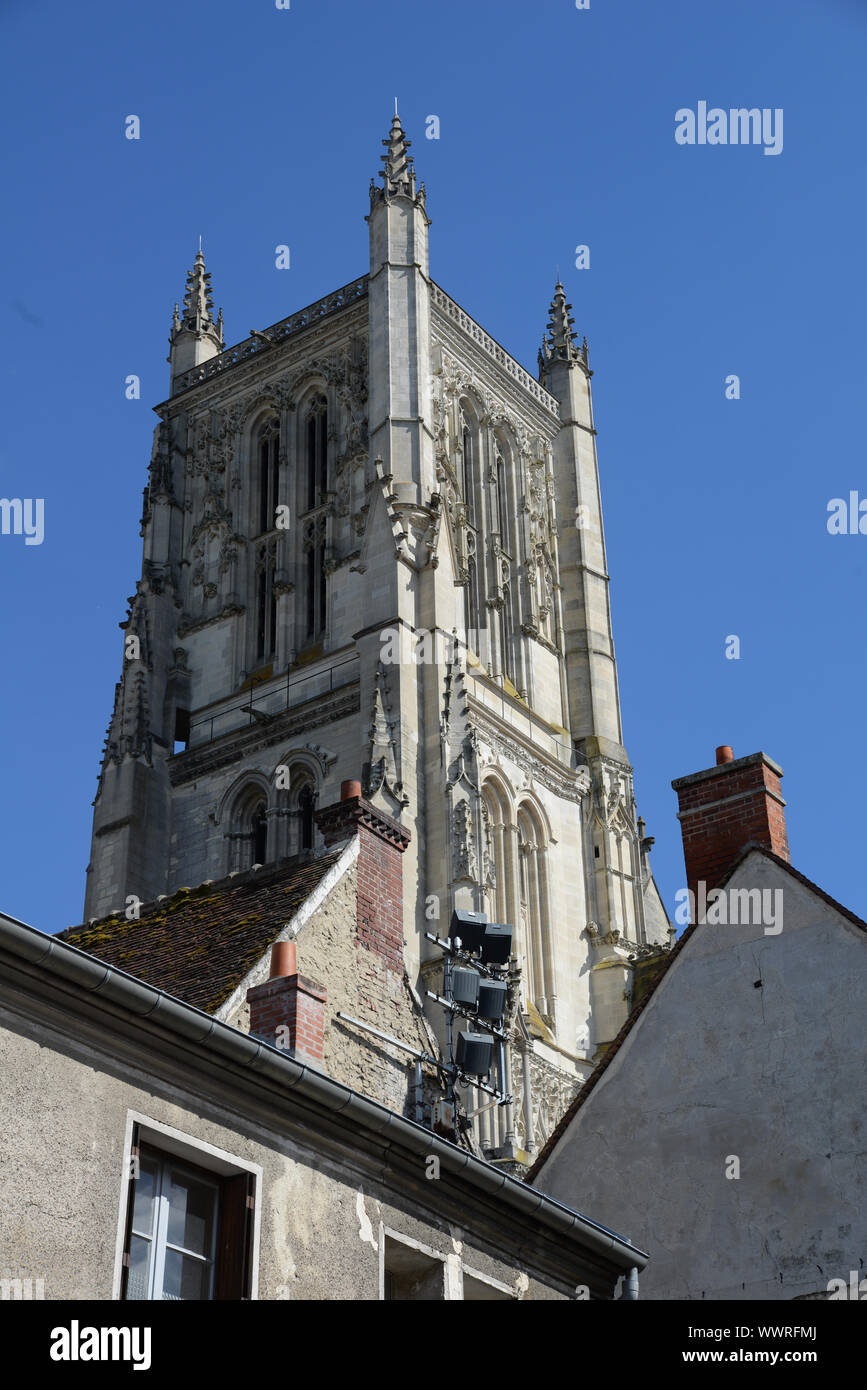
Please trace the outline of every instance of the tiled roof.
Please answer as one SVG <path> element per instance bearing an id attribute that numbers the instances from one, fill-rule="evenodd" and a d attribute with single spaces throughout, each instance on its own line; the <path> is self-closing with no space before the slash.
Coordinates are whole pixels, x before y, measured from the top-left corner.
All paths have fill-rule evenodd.
<path id="1" fill-rule="evenodd" d="M 577 1112 L 589 1097 L 620 1049 L 676 959 L 696 931 L 696 924 L 690 924 L 679 938 L 662 967 L 654 977 L 647 991 L 632 1011 L 618 1034 L 549 1137 L 524 1180 L 533 1183 Z M 784 870 L 853 924 L 867 932 L 867 923 L 834 899 L 785 860 L 757 842 L 750 842 L 744 849 L 719 882 L 719 887 L 724 886 L 750 853 L 756 851 Z"/>
<path id="2" fill-rule="evenodd" d="M 127 920 L 122 912 L 97 922 L 67 929 L 60 939 L 208 1013 L 216 1011 L 261 957 L 339 858 L 339 851 L 317 858 L 299 857 L 191 888 L 183 888 L 167 898 L 143 906 L 138 920 Z"/>

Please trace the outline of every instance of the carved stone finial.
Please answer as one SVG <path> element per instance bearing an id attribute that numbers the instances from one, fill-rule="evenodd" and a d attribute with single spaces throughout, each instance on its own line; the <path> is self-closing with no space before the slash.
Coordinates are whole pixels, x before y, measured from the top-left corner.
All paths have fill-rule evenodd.
<path id="1" fill-rule="evenodd" d="M 197 252 L 192 270 L 188 272 L 182 312 L 180 316 L 176 304 L 173 320 L 173 336 L 183 330 L 201 335 L 207 333 L 219 340 L 221 346 L 223 339 L 223 327 L 222 308 L 216 321 L 213 312 L 213 296 L 210 273 L 206 270 L 204 257 L 201 248 Z"/>
<path id="2" fill-rule="evenodd" d="M 564 287 L 558 280 L 549 312 L 549 322 L 539 355 L 540 374 L 553 361 L 577 362 L 583 359 L 586 365 L 586 338 L 582 350 L 577 347 L 574 326 L 574 319 L 571 315 L 572 305 L 567 302 Z"/>
<path id="3" fill-rule="evenodd" d="M 413 158 L 407 154 L 412 142 L 406 136 L 399 116 L 395 112 L 388 138 L 382 142 L 386 152 L 382 157 L 383 169 L 381 173 L 382 183 L 380 187 L 372 179 L 370 189 L 371 205 L 378 201 L 388 201 L 399 196 L 405 196 L 417 201 L 423 208 L 425 201 L 424 185 L 417 192 Z"/>
<path id="4" fill-rule="evenodd" d="M 575 348 L 574 319 L 571 315 L 572 305 L 567 302 L 563 285 L 558 281 L 549 311 L 549 322 L 547 328 L 547 339 L 549 347 L 570 354 Z"/>
<path id="5" fill-rule="evenodd" d="M 395 112 L 389 136 L 383 143 L 387 153 L 381 158 L 384 165 L 383 177 L 386 188 L 390 183 L 395 191 L 403 191 L 403 186 L 412 176 L 412 159 L 406 154 L 412 143 L 406 138 L 398 113 Z"/>

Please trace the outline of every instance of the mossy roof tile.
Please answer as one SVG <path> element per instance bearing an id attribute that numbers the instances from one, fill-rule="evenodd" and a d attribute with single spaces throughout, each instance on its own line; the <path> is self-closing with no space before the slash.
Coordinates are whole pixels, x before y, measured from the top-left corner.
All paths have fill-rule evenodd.
<path id="1" fill-rule="evenodd" d="M 121 913 L 90 924 L 73 927 L 60 934 L 62 940 L 209 1013 L 217 1010 L 266 951 L 339 858 L 338 852 L 313 859 L 307 856 L 287 860 L 195 888 L 182 888 L 169 898 L 142 906 L 138 919 L 129 920 Z"/>

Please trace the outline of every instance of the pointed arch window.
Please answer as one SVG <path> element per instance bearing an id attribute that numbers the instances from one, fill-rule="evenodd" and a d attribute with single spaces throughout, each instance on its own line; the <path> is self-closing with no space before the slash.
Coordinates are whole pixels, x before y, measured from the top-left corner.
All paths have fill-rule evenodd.
<path id="1" fill-rule="evenodd" d="M 555 1002 L 549 911 L 549 897 L 546 844 L 540 823 L 531 805 L 525 802 L 518 810 L 517 829 L 519 868 L 519 914 L 525 962 L 527 995 L 543 1015 L 554 1021 Z"/>
<path id="2" fill-rule="evenodd" d="M 514 683 L 514 663 L 511 586 L 507 583 L 503 587 L 502 605 L 500 611 L 500 633 L 502 674 Z"/>
<path id="3" fill-rule="evenodd" d="M 505 553 L 511 556 L 511 531 L 508 506 L 506 467 L 504 458 L 499 454 L 496 459 L 495 472 L 496 505 L 497 513 L 497 528 L 499 532 L 501 547 Z"/>
<path id="4" fill-rule="evenodd" d="M 267 863 L 269 842 L 269 821 L 267 799 L 263 790 L 257 783 L 243 790 L 235 800 L 229 835 L 230 850 L 229 859 L 230 871 L 250 869 L 253 865 Z"/>
<path id="5" fill-rule="evenodd" d="M 328 442 L 328 410 L 326 397 L 318 396 L 313 403 L 307 416 L 305 436 L 307 509 L 311 510 L 323 504 L 326 499 L 328 484 L 327 446 Z"/>
<path id="6" fill-rule="evenodd" d="M 304 584 L 303 588 L 304 610 L 304 627 L 307 639 L 312 640 L 325 630 L 327 611 L 327 580 L 325 562 L 326 558 L 325 551 L 326 523 L 323 515 L 316 520 L 309 522 L 304 531 Z"/>
<path id="7" fill-rule="evenodd" d="M 462 436 L 463 484 L 463 495 L 468 525 L 476 527 L 476 520 L 475 493 L 476 489 L 476 473 L 475 442 L 473 433 L 465 419 L 463 426 Z"/>
<path id="8" fill-rule="evenodd" d="M 467 630 L 467 643 L 486 666 L 491 655 L 486 622 L 486 596 L 487 588 L 484 541 L 481 529 L 482 523 L 478 451 L 479 437 L 474 417 L 462 407 L 460 413 L 461 467 L 461 483 L 465 520 L 464 537 L 466 576 L 465 618 Z"/>
<path id="9" fill-rule="evenodd" d="M 483 804 L 486 810 L 485 825 L 487 839 L 486 890 L 489 921 L 515 922 L 515 891 L 510 839 L 508 803 L 498 787 L 489 781 L 483 789 Z"/>
<path id="10" fill-rule="evenodd" d="M 317 784 L 307 763 L 292 762 L 291 753 L 277 767 L 285 773 L 288 767 L 288 777 L 281 778 L 277 786 L 275 807 L 273 813 L 275 825 L 272 847 L 272 858 L 292 857 L 312 852 L 316 843 L 315 809 L 317 802 Z"/>
<path id="11" fill-rule="evenodd" d="M 629 835 L 623 832 L 622 826 L 612 830 L 610 842 L 610 864 L 612 885 L 619 900 L 621 919 L 624 924 L 626 937 L 641 941 L 643 936 L 641 925 L 636 921 L 635 896 L 637 874 L 634 859 L 634 843 Z"/>
<path id="12" fill-rule="evenodd" d="M 466 608 L 467 630 L 467 645 L 478 655 L 482 655 L 481 650 L 482 642 L 480 630 L 480 610 L 478 572 L 474 549 L 471 549 L 467 562 Z"/>
<path id="13" fill-rule="evenodd" d="M 515 923 L 517 932 L 516 949 L 522 961 L 525 994 L 545 1013 L 551 1014 L 553 1006 L 553 963 L 551 959 L 546 839 L 535 808 L 525 800 L 514 815 L 505 795 L 494 781 L 487 781 L 481 791 L 486 810 L 487 856 L 486 894 L 489 919 Z"/>
<path id="14" fill-rule="evenodd" d="M 275 590 L 276 568 L 276 545 L 273 539 L 258 546 L 256 550 L 256 606 L 256 661 L 263 662 L 273 660 L 276 654 L 277 638 L 277 596 Z"/>
<path id="15" fill-rule="evenodd" d="M 270 532 L 275 528 L 278 501 L 280 436 L 279 420 L 274 416 L 262 426 L 257 437 L 258 479 L 258 534 Z"/>

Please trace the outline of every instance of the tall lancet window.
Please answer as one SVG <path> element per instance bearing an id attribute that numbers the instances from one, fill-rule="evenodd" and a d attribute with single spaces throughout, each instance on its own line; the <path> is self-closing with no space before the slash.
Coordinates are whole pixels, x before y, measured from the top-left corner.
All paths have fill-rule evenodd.
<path id="1" fill-rule="evenodd" d="M 324 632 L 327 615 L 327 581 L 325 565 L 325 548 L 326 518 L 322 515 L 306 524 L 304 530 L 303 548 L 304 552 L 304 626 L 307 639 L 312 640 Z"/>
<path id="2" fill-rule="evenodd" d="M 512 541 L 514 527 L 509 514 L 508 457 L 507 446 L 498 438 L 495 442 L 495 455 L 490 479 L 494 528 L 498 534 L 501 557 L 494 562 L 498 564 L 501 599 L 499 618 L 500 673 L 517 686 L 516 674 L 520 654 L 516 650 L 516 597 L 512 566 Z"/>
<path id="3" fill-rule="evenodd" d="M 251 835 L 252 843 L 252 864 L 265 864 L 267 856 L 267 838 L 268 826 L 266 805 L 263 800 L 257 808 L 253 818 Z"/>
<path id="4" fill-rule="evenodd" d="M 274 530 L 276 523 L 276 510 L 278 502 L 280 435 L 279 422 L 275 417 L 264 424 L 259 433 L 258 438 L 258 534 L 262 534 Z"/>
<path id="5" fill-rule="evenodd" d="M 298 853 L 313 850 L 315 833 L 314 816 L 315 794 L 311 783 L 306 783 L 300 790 L 297 802 L 298 824 Z"/>
<path id="6" fill-rule="evenodd" d="M 470 418 L 461 412 L 461 482 L 466 521 L 465 538 L 467 578 L 466 593 L 467 644 L 485 663 L 489 658 L 483 630 L 485 593 L 484 588 L 484 550 L 479 526 L 481 520 L 479 511 L 477 454 L 478 434 Z"/>
<path id="7" fill-rule="evenodd" d="M 465 505 L 468 525 L 475 527 L 476 523 L 476 473 L 475 442 L 473 433 L 465 420 L 462 433 L 463 496 Z"/>
<path id="8" fill-rule="evenodd" d="M 277 596 L 275 590 L 276 562 L 276 540 L 272 538 L 256 545 L 256 660 L 261 661 L 273 660 L 276 654 L 277 638 Z"/>
<path id="9" fill-rule="evenodd" d="M 518 884 L 520 931 L 523 946 L 526 994 L 542 1014 L 553 1022 L 555 1005 L 549 912 L 549 897 L 545 838 L 538 818 L 530 804 L 525 801 L 519 809 L 517 818 L 519 867 Z"/>
<path id="10" fill-rule="evenodd" d="M 471 532 L 468 538 L 466 601 L 467 633 L 467 644 L 477 655 L 481 654 L 482 641 L 480 631 L 480 606 L 477 559 L 475 553 L 475 539 Z"/>
<path id="11" fill-rule="evenodd" d="M 281 778 L 276 791 L 276 804 L 272 811 L 275 826 L 271 849 L 272 858 L 292 857 L 313 851 L 315 844 L 315 833 L 316 783 L 307 765 L 292 762 L 290 753 L 287 760 L 280 759 L 285 773 L 288 760 L 288 777 Z"/>
<path id="12" fill-rule="evenodd" d="M 490 921 L 515 923 L 515 901 L 512 833 L 509 828 L 510 820 L 509 803 L 497 783 L 490 781 L 483 787 L 483 801 L 486 812 L 485 824 L 486 836 L 486 882 L 487 910 Z"/>
<path id="13" fill-rule="evenodd" d="M 503 592 L 502 606 L 500 610 L 500 637 L 502 674 L 514 683 L 514 674 L 515 668 L 512 617 L 512 604 L 511 587 L 507 582 L 503 587 Z"/>
<path id="14" fill-rule="evenodd" d="M 501 547 L 506 554 L 511 556 L 511 531 L 508 506 L 506 471 L 505 459 L 499 454 L 496 459 L 495 470 L 495 487 L 497 518 L 497 528 L 499 532 Z"/>
<path id="15" fill-rule="evenodd" d="M 305 434 L 307 510 L 311 510 L 321 505 L 326 499 L 328 484 L 327 450 L 328 438 L 328 410 L 325 396 L 319 396 L 313 403 L 307 417 Z"/>

